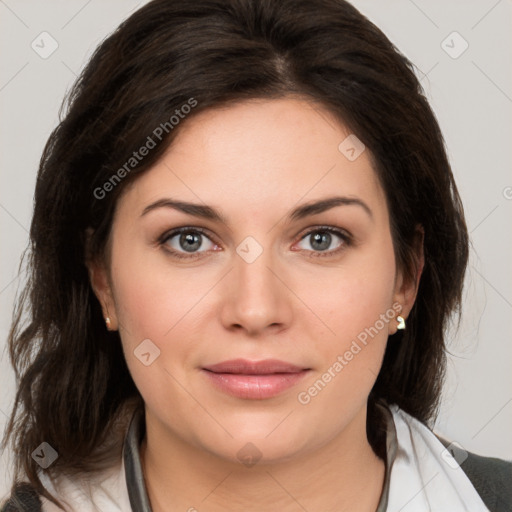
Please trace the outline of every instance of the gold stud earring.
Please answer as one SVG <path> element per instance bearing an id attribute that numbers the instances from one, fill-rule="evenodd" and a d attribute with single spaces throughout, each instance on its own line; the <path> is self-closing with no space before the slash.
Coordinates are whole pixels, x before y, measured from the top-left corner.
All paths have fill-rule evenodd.
<path id="1" fill-rule="evenodd" d="M 111 321 L 109 317 L 106 317 L 105 320 L 107 328 L 108 329 L 110 329 L 111 325 Z"/>
<path id="2" fill-rule="evenodd" d="M 398 325 L 397 326 L 397 330 L 405 330 L 406 327 L 405 320 L 400 314 L 399 316 L 397 316 Z"/>

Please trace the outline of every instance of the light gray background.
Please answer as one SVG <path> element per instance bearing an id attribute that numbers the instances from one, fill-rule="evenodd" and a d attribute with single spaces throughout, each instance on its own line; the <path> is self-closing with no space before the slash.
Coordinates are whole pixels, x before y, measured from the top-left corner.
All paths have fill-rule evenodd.
<path id="1" fill-rule="evenodd" d="M 443 404 L 435 431 L 477 453 L 512 459 L 512 281 L 512 239 L 510 225 L 512 202 L 511 148 L 512 140 L 512 43 L 511 28 L 512 2 L 508 0 L 385 0 L 353 0 L 354 5 L 380 27 L 402 52 L 414 62 L 441 125 L 465 209 L 473 246 L 465 291 L 463 318 L 460 330 L 450 335 L 449 344 L 451 354 Z M 98 43 L 143 2 L 132 0 L 60 0 L 44 1 L 0 0 L 0 104 L 2 121 L 0 125 L 0 227 L 0 428 L 2 432 L 14 398 L 14 377 L 4 348 L 10 323 L 15 292 L 24 280 L 18 273 L 19 258 L 27 243 L 32 209 L 32 199 L 38 162 L 45 142 L 58 120 L 58 110 L 64 95 Z M 43 31 L 48 31 L 60 46 L 49 58 L 43 60 L 30 46 Z M 10 475 L 9 453 L 0 458 L 0 497 L 5 493 Z M 456 30 L 470 46 L 456 60 L 446 53 L 441 44 L 453 54 L 461 51 L 463 42 L 458 36 L 446 37 Z"/>

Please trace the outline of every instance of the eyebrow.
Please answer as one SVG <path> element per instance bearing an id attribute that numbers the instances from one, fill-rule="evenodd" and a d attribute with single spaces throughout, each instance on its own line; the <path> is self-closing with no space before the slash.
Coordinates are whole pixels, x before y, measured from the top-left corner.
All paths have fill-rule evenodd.
<path id="1" fill-rule="evenodd" d="M 373 220 L 373 214 L 371 210 L 365 202 L 358 198 L 341 196 L 336 196 L 310 202 L 302 205 L 292 210 L 288 215 L 288 222 L 302 219 L 308 216 L 318 214 L 339 206 L 360 206 Z M 160 208 L 170 208 L 194 216 L 227 224 L 225 217 L 219 212 L 210 206 L 176 200 L 169 198 L 162 198 L 145 207 L 141 215 L 141 217 L 154 210 Z"/>

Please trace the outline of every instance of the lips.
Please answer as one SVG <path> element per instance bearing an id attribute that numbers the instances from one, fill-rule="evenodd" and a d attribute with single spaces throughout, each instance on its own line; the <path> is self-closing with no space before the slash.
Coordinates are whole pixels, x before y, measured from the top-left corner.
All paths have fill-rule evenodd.
<path id="1" fill-rule="evenodd" d="M 286 362 L 274 359 L 270 359 L 259 361 L 250 361 L 242 359 L 235 359 L 203 367 L 202 372 L 209 381 L 220 391 L 239 398 L 248 399 L 264 399 L 273 397 L 295 385 L 309 372 L 311 368 L 305 368 Z"/>
<path id="2" fill-rule="evenodd" d="M 270 359 L 258 361 L 250 361 L 242 359 L 235 359 L 226 361 L 205 367 L 204 369 L 216 373 L 242 374 L 249 375 L 265 375 L 277 373 L 296 373 L 309 368 L 304 368 L 282 361 L 275 359 Z"/>

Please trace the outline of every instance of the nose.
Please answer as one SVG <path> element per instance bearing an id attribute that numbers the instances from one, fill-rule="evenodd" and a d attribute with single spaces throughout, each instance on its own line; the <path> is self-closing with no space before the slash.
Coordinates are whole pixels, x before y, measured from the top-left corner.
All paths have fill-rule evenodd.
<path id="1" fill-rule="evenodd" d="M 234 255 L 234 267 L 227 277 L 227 281 L 223 290 L 224 295 L 221 311 L 221 320 L 225 328 L 232 331 L 237 330 L 243 330 L 247 335 L 256 336 L 271 332 L 277 333 L 289 327 L 292 317 L 292 306 L 291 302 L 293 294 L 286 285 L 287 277 L 283 265 L 279 265 L 269 250 L 265 249 L 254 261 L 246 260 L 238 254 Z"/>

